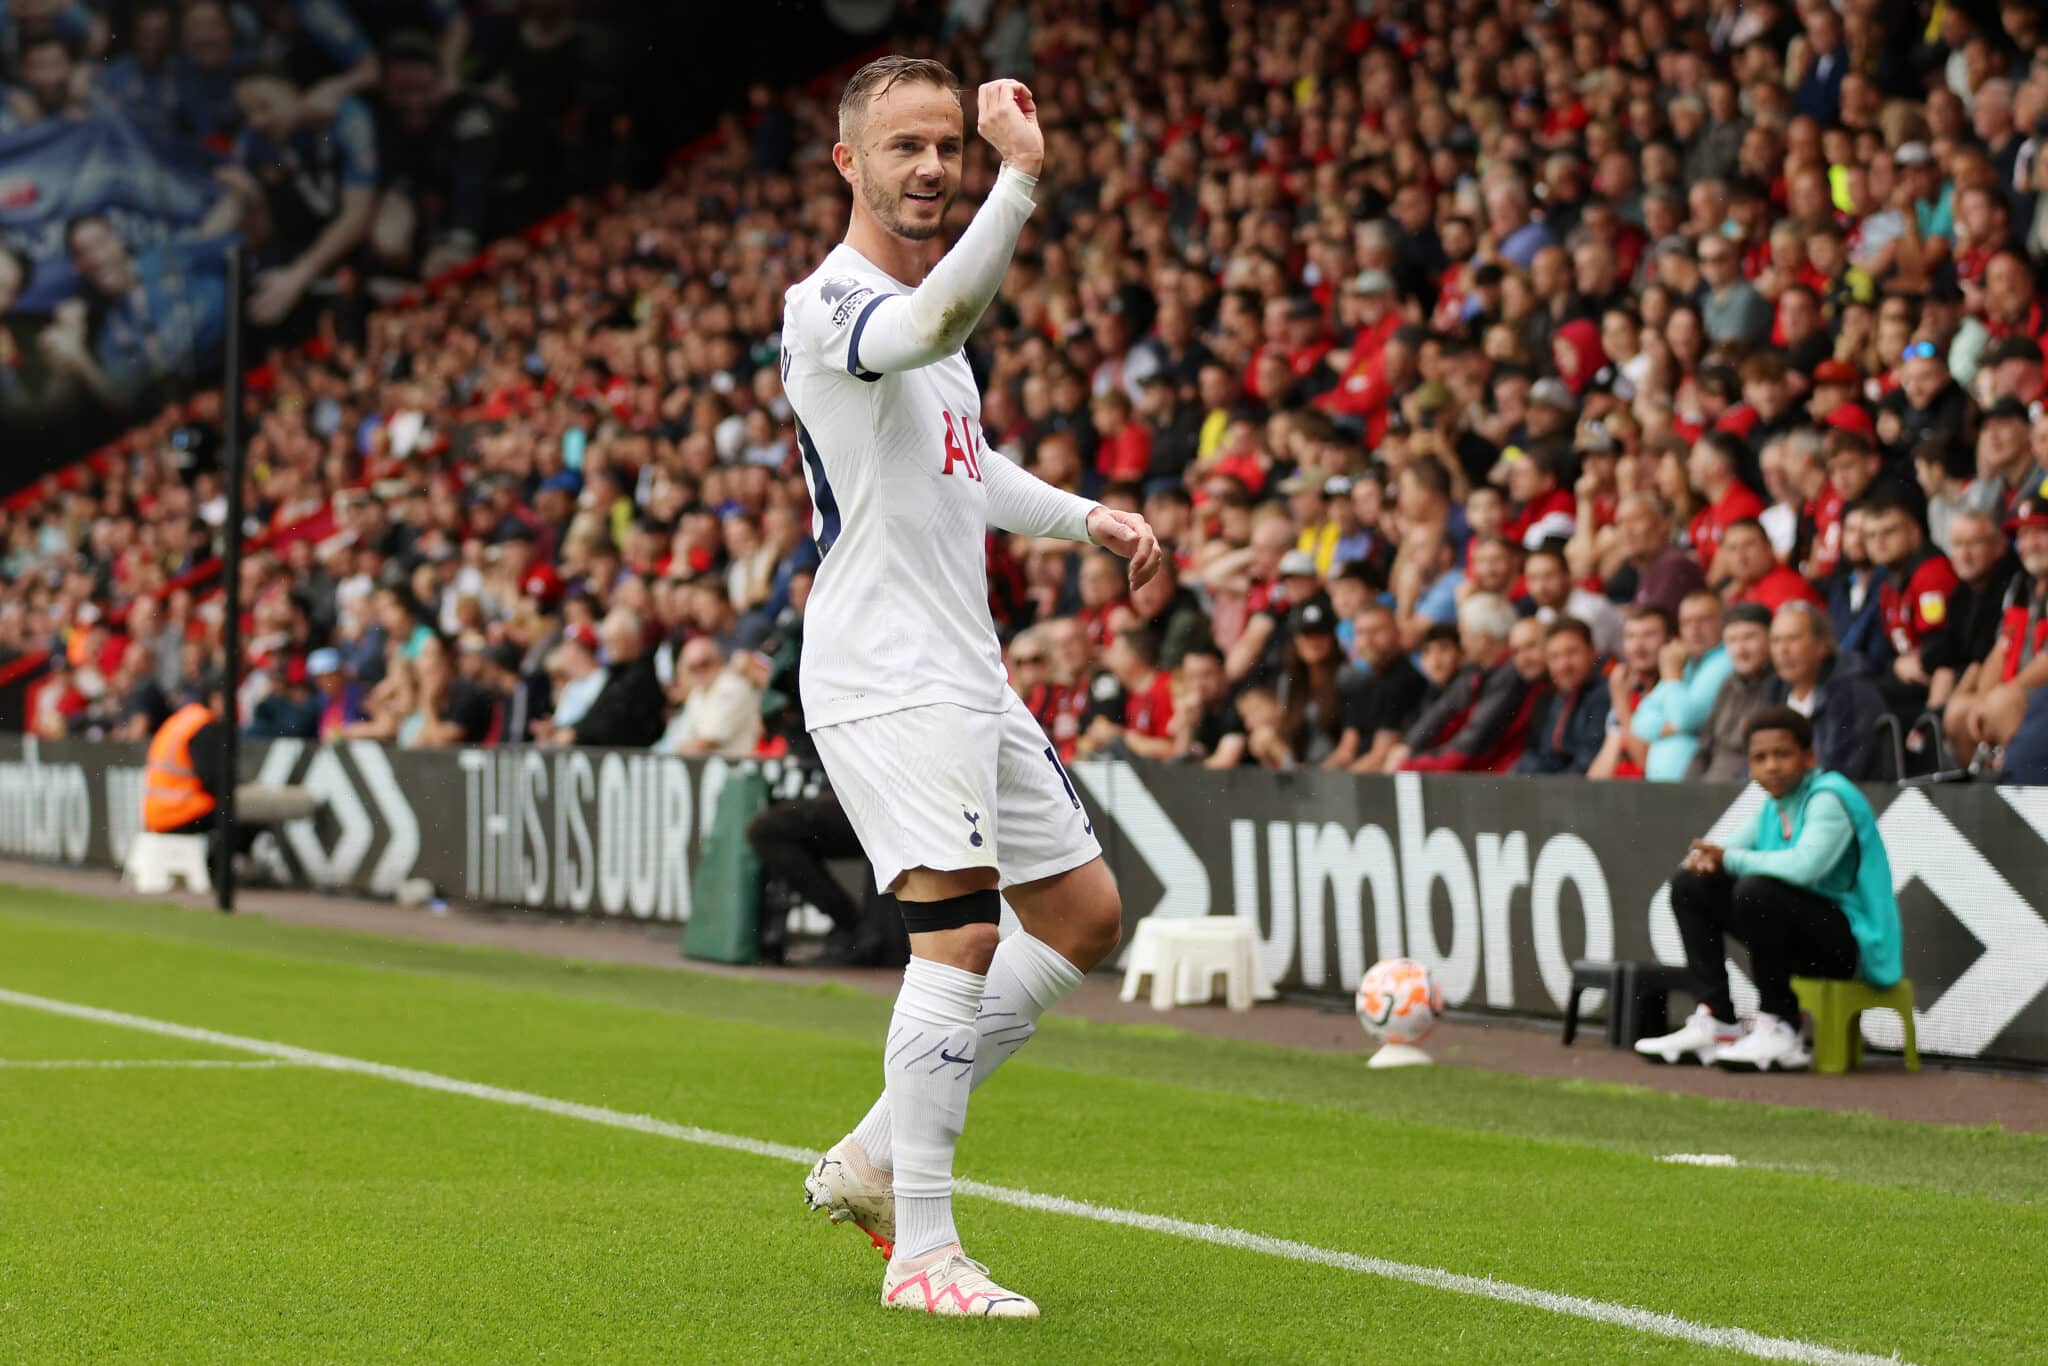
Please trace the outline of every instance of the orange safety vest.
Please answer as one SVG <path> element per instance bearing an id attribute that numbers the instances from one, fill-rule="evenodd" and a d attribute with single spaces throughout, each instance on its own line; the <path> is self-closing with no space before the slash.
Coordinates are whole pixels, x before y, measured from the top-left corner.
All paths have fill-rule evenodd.
<path id="1" fill-rule="evenodd" d="M 144 830 L 161 833 L 177 830 L 212 813 L 216 800 L 206 791 L 194 767 L 191 746 L 192 738 L 206 725 L 217 719 L 214 712 L 204 704 L 190 703 L 173 714 L 153 736 L 147 752 L 142 816 Z"/>

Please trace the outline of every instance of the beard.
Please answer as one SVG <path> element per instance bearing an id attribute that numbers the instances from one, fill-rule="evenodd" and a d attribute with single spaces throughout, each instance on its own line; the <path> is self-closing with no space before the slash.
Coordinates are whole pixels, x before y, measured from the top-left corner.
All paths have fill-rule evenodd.
<path id="1" fill-rule="evenodd" d="M 952 196 L 941 190 L 938 218 L 928 224 L 909 223 L 905 220 L 902 210 L 904 202 L 903 191 L 888 188 L 869 180 L 864 180 L 862 188 L 863 201 L 881 225 L 894 235 L 913 241 L 931 240 L 939 235 L 943 227 L 945 212 L 950 206 Z"/>

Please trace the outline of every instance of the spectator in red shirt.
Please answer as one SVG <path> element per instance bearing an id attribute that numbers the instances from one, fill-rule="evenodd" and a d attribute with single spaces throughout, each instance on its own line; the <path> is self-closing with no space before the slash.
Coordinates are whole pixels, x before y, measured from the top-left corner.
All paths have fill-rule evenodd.
<path id="1" fill-rule="evenodd" d="M 1139 627 L 1120 633 L 1104 654 L 1104 664 L 1120 695 L 1120 705 L 1100 706 L 1081 738 L 1077 751 L 1083 756 L 1119 752 L 1155 759 L 1170 758 L 1177 746 L 1172 727 L 1174 704 L 1171 675 L 1158 668 L 1159 636 L 1148 627 Z"/>
<path id="2" fill-rule="evenodd" d="M 1746 454 L 1740 442 L 1728 433 L 1709 432 L 1693 444 L 1688 463 L 1688 478 L 1707 503 L 1693 518 L 1688 529 L 1694 555 L 1711 582 L 1718 582 L 1728 574 L 1715 563 L 1724 531 L 1736 521 L 1759 518 L 1765 508 L 1756 494 L 1741 481 L 1740 472 Z"/>
<path id="3" fill-rule="evenodd" d="M 1927 543 L 1917 512 L 1907 494 L 1883 488 L 1865 502 L 1865 543 L 1871 562 L 1881 570 L 1880 599 L 1885 633 L 1894 655 L 1889 675 L 1879 675 L 1880 690 L 1894 710 L 1916 716 L 1926 703 L 1929 679 L 1918 654 L 1923 639 L 1945 622 L 1949 595 L 1960 581 L 1947 557 Z"/>
<path id="4" fill-rule="evenodd" d="M 1577 501 L 1571 490 L 1560 486 L 1561 469 L 1558 453 L 1547 446 L 1521 452 L 1507 461 L 1508 490 L 1517 510 L 1503 530 L 1505 537 L 1524 549 L 1533 550 L 1549 542 L 1570 540 L 1576 525 Z"/>
<path id="5" fill-rule="evenodd" d="M 1722 534 L 1722 548 L 1718 562 L 1727 575 L 1723 590 L 1730 606 L 1754 602 L 1767 607 L 1773 615 L 1786 601 L 1803 600 L 1824 607 L 1822 597 L 1804 577 L 1777 559 L 1761 523 L 1753 519 L 1742 519 L 1730 524 Z"/>
<path id="6" fill-rule="evenodd" d="M 1145 478 L 1150 464 L 1152 437 L 1148 427 L 1134 420 L 1132 400 L 1120 387 L 1095 396 L 1091 405 L 1091 418 L 1097 432 L 1096 470 L 1105 483 L 1138 482 Z"/>

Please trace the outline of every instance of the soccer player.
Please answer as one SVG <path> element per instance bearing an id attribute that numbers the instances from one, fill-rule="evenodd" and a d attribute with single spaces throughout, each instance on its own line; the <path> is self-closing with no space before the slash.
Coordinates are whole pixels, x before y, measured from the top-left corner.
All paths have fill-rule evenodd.
<path id="1" fill-rule="evenodd" d="M 809 604 L 800 683 L 805 716 L 823 764 L 873 866 L 877 885 L 900 902 L 912 950 L 884 1047 L 884 1093 L 857 1127 L 819 1160 L 805 1184 L 810 1206 L 861 1227 L 889 1255 L 881 1303 L 935 1314 L 1036 1317 L 1032 1301 L 1000 1286 L 962 1250 L 951 1205 L 953 1159 L 971 1091 L 1030 1038 L 1041 1013 L 1117 945 L 1121 900 L 1072 783 L 1026 707 L 1010 688 L 986 601 L 985 527 L 1093 543 L 1126 558 L 1134 589 L 1159 568 L 1159 546 L 1144 518 L 1070 495 L 1023 471 L 982 439 L 978 387 L 961 348 L 999 288 L 1032 201 L 1045 147 L 1031 91 L 1013 79 L 981 86 L 976 127 L 1005 163 L 985 200 L 950 252 L 929 264 L 963 168 L 962 114 L 953 73 L 937 62 L 890 55 L 855 72 L 842 98 L 835 165 L 854 191 L 849 233 L 814 273 L 786 292 L 782 361 L 785 390 L 795 412 L 821 564 Z M 999 886 L 1022 926 L 998 945 Z"/>

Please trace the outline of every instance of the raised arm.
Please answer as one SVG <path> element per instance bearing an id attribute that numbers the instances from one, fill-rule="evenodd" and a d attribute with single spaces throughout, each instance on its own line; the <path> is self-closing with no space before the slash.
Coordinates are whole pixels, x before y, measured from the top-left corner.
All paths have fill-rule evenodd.
<path id="1" fill-rule="evenodd" d="M 862 379 L 930 365 L 959 351 L 996 294 L 1007 271 L 1021 228 L 1032 212 L 1035 178 L 1005 163 L 989 195 L 959 239 L 917 288 L 908 294 L 877 293 L 853 317 L 846 362 L 849 372 Z"/>

